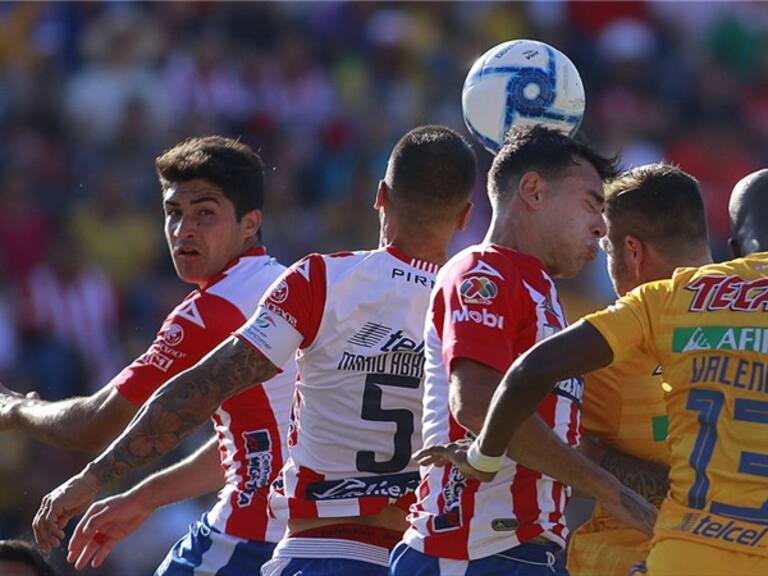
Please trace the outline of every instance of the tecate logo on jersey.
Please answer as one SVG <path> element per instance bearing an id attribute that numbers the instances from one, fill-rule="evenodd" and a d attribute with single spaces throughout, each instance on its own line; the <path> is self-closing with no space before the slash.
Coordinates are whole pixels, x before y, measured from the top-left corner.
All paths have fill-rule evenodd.
<path id="1" fill-rule="evenodd" d="M 504 325 L 504 316 L 490 312 L 485 308 L 479 311 L 475 310 L 470 310 L 466 307 L 461 310 L 453 310 L 451 318 L 453 323 L 466 322 L 472 322 L 492 328 L 503 329 Z"/>

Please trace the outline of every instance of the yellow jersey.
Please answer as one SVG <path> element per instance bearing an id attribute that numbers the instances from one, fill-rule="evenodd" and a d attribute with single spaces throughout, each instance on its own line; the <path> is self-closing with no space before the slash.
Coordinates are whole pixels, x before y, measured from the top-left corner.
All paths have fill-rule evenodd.
<path id="1" fill-rule="evenodd" d="M 654 542 L 676 538 L 754 555 L 768 556 L 768 253 L 758 253 L 745 258 L 699 268 L 677 270 L 672 279 L 649 283 L 636 289 L 605 310 L 585 317 L 587 321 L 600 331 L 612 349 L 617 364 L 639 354 L 661 366 L 667 387 L 666 408 L 669 421 L 670 491 L 664 503 L 655 530 Z"/>
<path id="2" fill-rule="evenodd" d="M 636 352 L 626 360 L 586 375 L 582 411 L 582 422 L 586 434 L 600 438 L 602 444 L 626 454 L 665 466 L 669 466 L 669 455 L 666 441 L 668 425 L 660 366 L 644 355 Z M 587 576 L 617 574 L 626 574 L 631 566 L 644 559 L 650 547 L 650 538 L 617 520 L 605 511 L 598 502 L 591 518 L 573 534 L 568 547 L 567 569 L 572 576 Z"/>

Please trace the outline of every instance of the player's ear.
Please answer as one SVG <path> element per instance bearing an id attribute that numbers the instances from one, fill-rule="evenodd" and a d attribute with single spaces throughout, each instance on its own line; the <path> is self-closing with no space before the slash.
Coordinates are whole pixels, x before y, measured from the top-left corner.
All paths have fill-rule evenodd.
<path id="1" fill-rule="evenodd" d="M 463 231 L 467 229 L 469 225 L 471 217 L 473 207 L 473 203 L 469 200 L 466 205 L 457 216 L 458 220 L 457 230 Z"/>
<path id="2" fill-rule="evenodd" d="M 378 210 L 382 208 L 386 205 L 390 191 L 390 189 L 385 180 L 380 180 L 377 191 L 373 207 Z"/>
<path id="3" fill-rule="evenodd" d="M 544 193 L 545 183 L 542 177 L 536 171 L 529 171 L 522 175 L 518 183 L 517 192 L 523 202 L 533 210 L 539 210 L 543 206 L 544 200 Z"/>
<path id="4" fill-rule="evenodd" d="M 639 275 L 640 269 L 645 258 L 645 248 L 640 239 L 632 235 L 627 235 L 624 239 L 624 251 L 625 257 L 628 261 L 627 263 L 636 276 Z"/>
<path id="5" fill-rule="evenodd" d="M 262 213 L 260 210 L 254 209 L 243 215 L 240 223 L 245 237 L 248 238 L 255 236 L 260 230 L 262 223 Z"/>

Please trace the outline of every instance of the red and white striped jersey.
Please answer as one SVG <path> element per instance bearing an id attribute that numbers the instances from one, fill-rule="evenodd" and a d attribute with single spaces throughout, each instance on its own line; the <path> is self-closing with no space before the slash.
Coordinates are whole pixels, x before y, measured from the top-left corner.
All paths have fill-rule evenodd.
<path id="1" fill-rule="evenodd" d="M 267 511 L 269 484 L 274 480 L 284 461 L 289 413 L 295 375 L 295 363 L 290 358 L 282 372 L 266 387 L 258 385 L 225 401 L 212 417 L 218 440 L 221 463 L 227 480 L 213 509 L 208 514 L 208 522 L 217 529 L 238 538 L 260 541 L 278 542 L 284 531 L 286 523 L 269 518 Z M 175 375 L 191 367 L 240 327 L 256 308 L 258 301 L 285 268 L 259 248 L 250 251 L 231 263 L 225 270 L 202 289 L 193 291 L 169 314 L 149 349 L 115 377 L 112 382 L 123 396 L 137 404 L 143 404 L 154 391 Z"/>
<path id="2" fill-rule="evenodd" d="M 407 509 L 419 480 L 418 469 L 411 461 L 411 453 L 421 445 L 422 378 L 424 365 L 423 326 L 437 265 L 409 258 L 391 247 L 376 250 L 332 255 L 310 255 L 285 272 L 268 297 L 262 300 L 254 317 L 237 334 L 267 356 L 277 366 L 297 352 L 298 375 L 288 442 L 289 457 L 270 495 L 270 511 L 279 518 L 309 518 L 372 515 L 393 502 Z"/>
<path id="3" fill-rule="evenodd" d="M 516 358 L 538 341 L 562 329 L 567 324 L 554 285 L 538 259 L 495 245 L 482 245 L 468 248 L 451 259 L 439 275 L 428 314 L 425 333 L 426 356 L 423 437 L 425 447 L 473 436 L 453 418 L 449 409 L 449 375 L 454 358 L 466 358 L 484 364 L 503 374 Z M 454 467 L 427 467 L 423 469 L 417 503 L 411 508 L 410 527 L 403 536 L 408 545 L 429 555 L 460 560 L 470 560 L 495 554 L 542 535 L 564 547 L 567 533 L 563 511 L 570 493 L 569 488 L 551 478 L 508 460 L 490 484 L 464 478 Z M 539 407 L 539 413 L 567 444 L 577 445 L 580 437 L 580 404 L 583 386 L 579 379 L 561 382 Z"/>

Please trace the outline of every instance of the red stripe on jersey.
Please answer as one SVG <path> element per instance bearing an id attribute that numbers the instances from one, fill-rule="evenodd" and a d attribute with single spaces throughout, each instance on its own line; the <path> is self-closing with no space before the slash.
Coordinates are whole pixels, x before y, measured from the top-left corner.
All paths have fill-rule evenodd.
<path id="1" fill-rule="evenodd" d="M 577 446 L 582 433 L 582 427 L 580 415 L 580 408 L 576 402 L 570 402 L 570 411 L 568 428 L 567 433 L 567 443 L 572 446 Z"/>
<path id="2" fill-rule="evenodd" d="M 226 533 L 248 540 L 263 541 L 266 537 L 268 517 L 265 513 L 270 486 L 282 467 L 281 440 L 278 425 L 268 397 L 263 387 L 259 385 L 223 402 L 221 409 L 231 414 L 230 431 L 237 450 L 233 458 L 238 464 L 239 479 L 238 492 L 231 496 L 232 513 L 227 521 Z M 265 431 L 269 436 L 270 465 L 268 479 L 265 485 L 256 488 L 247 486 L 259 480 L 250 474 L 259 474 L 264 463 L 264 452 L 266 447 L 252 445 L 260 440 L 253 438 L 255 434 L 263 436 Z M 249 498 L 248 506 L 238 501 L 243 497 Z"/>
<path id="3" fill-rule="evenodd" d="M 295 496 L 288 499 L 289 513 L 291 518 L 295 518 L 318 517 L 318 512 L 316 502 L 312 500 L 305 499 L 307 490 L 312 483 L 324 480 L 325 476 L 305 467 L 299 466 L 297 476 L 297 484 L 294 492 Z"/>
<path id="4" fill-rule="evenodd" d="M 382 502 L 382 498 L 368 498 L 362 497 L 358 499 L 359 515 L 364 516 L 375 515 L 382 511 L 387 506 L 387 502 Z"/>
<path id="5" fill-rule="evenodd" d="M 444 538 L 426 539 L 424 543 L 424 552 L 429 555 L 448 558 L 459 558 L 466 557 L 468 553 L 467 547 L 470 525 L 470 519 L 474 516 L 475 504 L 475 496 L 482 483 L 475 480 L 464 479 L 465 485 L 461 491 L 459 502 L 459 509 L 455 513 L 459 516 L 454 520 L 460 525 L 449 532 L 434 529 L 434 516 L 430 521 L 429 531 L 433 534 L 440 534 Z M 452 415 L 449 415 L 449 433 L 452 441 L 467 437 L 467 431 L 455 421 Z M 447 465 L 443 470 L 441 486 L 445 488 L 451 482 L 450 477 L 453 467 Z M 446 508 L 445 490 L 443 490 L 438 497 L 438 509 L 444 512 Z"/>
<path id="6" fill-rule="evenodd" d="M 518 464 L 511 489 L 513 504 L 513 509 L 519 523 L 522 528 L 532 524 L 538 525 L 541 509 L 538 502 L 539 498 L 537 481 L 543 477 L 540 473 Z M 538 411 L 549 427 L 554 427 L 557 397 L 551 393 L 540 405 Z M 516 533 L 522 544 L 533 536 L 527 536 L 526 531 L 521 529 Z"/>

